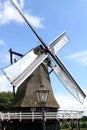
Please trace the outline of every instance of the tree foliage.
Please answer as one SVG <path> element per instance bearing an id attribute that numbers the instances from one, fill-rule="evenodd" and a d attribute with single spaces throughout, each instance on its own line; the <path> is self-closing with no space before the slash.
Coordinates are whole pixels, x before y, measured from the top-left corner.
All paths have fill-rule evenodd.
<path id="1" fill-rule="evenodd" d="M 82 117 L 80 122 L 82 122 L 80 124 L 81 128 L 87 128 L 87 116 L 84 116 Z"/>
<path id="2" fill-rule="evenodd" d="M 87 121 L 87 116 L 83 116 L 81 119 L 81 121 Z"/>
<path id="3" fill-rule="evenodd" d="M 2 111 L 8 109 L 10 107 L 13 100 L 13 93 L 9 91 L 7 92 L 0 92 L 0 111 Z"/>

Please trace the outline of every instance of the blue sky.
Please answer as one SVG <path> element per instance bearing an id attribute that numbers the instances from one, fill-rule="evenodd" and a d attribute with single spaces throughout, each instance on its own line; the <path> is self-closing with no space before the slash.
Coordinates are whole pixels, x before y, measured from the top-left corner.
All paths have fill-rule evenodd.
<path id="1" fill-rule="evenodd" d="M 29 18 L 32 25 L 47 45 L 56 37 L 65 30 L 70 40 L 70 41 L 67 45 L 62 48 L 60 52 L 58 52 L 58 55 L 66 67 L 72 75 L 74 78 L 84 91 L 87 95 L 87 86 L 86 81 L 87 81 L 86 77 L 87 73 L 87 35 L 86 37 L 87 31 L 87 1 L 85 0 L 71 0 L 73 1 L 67 0 L 43 0 L 45 1 L 37 0 L 38 1 L 32 0 L 19 0 L 21 8 L 22 8 L 26 16 Z M 40 44 L 40 43 L 36 37 L 32 32 L 27 25 L 20 16 L 10 2 L 10 0 L 0 0 L 0 68 L 2 68 L 10 64 L 9 58 L 9 54 L 8 50 L 11 48 L 15 51 L 19 52 L 24 54 L 33 48 Z M 73 109 L 87 110 L 87 97 L 85 100 L 84 104 L 82 105 L 71 96 L 53 74 L 51 74 L 51 80 L 53 89 L 55 96 L 59 103 L 61 107 L 61 109 L 66 109 L 64 108 L 70 109 L 73 107 Z M 9 82 L 4 76 L 2 72 L 0 70 L 0 91 L 3 91 L 12 90 L 12 87 Z"/>

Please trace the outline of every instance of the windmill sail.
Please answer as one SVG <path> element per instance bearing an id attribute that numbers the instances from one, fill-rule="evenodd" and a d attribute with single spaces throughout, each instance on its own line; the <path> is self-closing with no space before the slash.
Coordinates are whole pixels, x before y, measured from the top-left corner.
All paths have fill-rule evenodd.
<path id="1" fill-rule="evenodd" d="M 9 66 L 2 69 L 2 70 L 10 81 L 12 84 L 14 80 L 20 75 L 21 75 L 22 71 L 23 72 L 35 59 L 39 56 L 37 55 L 32 51 L 34 50 L 32 50 L 30 51 L 15 63 Z"/>
<path id="2" fill-rule="evenodd" d="M 23 81 L 25 81 L 28 76 L 30 76 L 31 73 L 45 60 L 48 56 L 49 55 L 44 53 L 39 56 L 36 55 L 33 51 L 32 49 L 30 52 L 29 52 L 22 58 L 18 61 L 12 65 L 3 69 L 2 69 L 5 74 L 10 81 L 12 85 L 13 84 L 14 86 L 18 86 L 17 87 L 23 83 Z M 69 40 L 65 32 L 59 36 L 54 40 L 51 42 L 49 46 L 52 52 L 54 50 L 56 54 Z"/>
<path id="3" fill-rule="evenodd" d="M 65 32 L 63 33 L 59 36 L 53 41 L 50 43 L 49 47 L 51 51 L 54 55 L 66 44 L 69 42 L 69 39 Z"/>
<path id="4" fill-rule="evenodd" d="M 57 56 L 56 57 L 57 62 L 58 60 L 58 65 L 55 61 L 55 66 L 53 68 L 55 74 L 58 78 L 63 84 L 67 89 L 79 102 L 83 103 L 84 99 L 86 96 L 85 94 L 79 86 L 71 75 L 65 67 Z"/>
<path id="5" fill-rule="evenodd" d="M 34 62 L 30 63 L 32 64 L 26 68 L 21 74 L 22 75 L 20 75 L 14 80 L 12 84 L 15 86 L 17 86 L 17 87 L 21 85 L 32 73 L 44 60 L 49 56 L 47 55 L 43 53 L 44 54 L 42 54 L 39 56 L 37 56 L 39 57 L 35 59 Z"/>
<path id="6" fill-rule="evenodd" d="M 11 83 L 12 85 L 13 83 L 13 85 L 18 87 L 19 85 L 23 83 L 24 79 L 25 81 L 26 79 L 39 65 L 46 59 L 48 55 L 44 54 L 44 53 L 39 56 L 35 54 L 33 50 L 30 51 L 22 58 L 15 63 L 10 66 L 3 69 L 2 70 Z"/>

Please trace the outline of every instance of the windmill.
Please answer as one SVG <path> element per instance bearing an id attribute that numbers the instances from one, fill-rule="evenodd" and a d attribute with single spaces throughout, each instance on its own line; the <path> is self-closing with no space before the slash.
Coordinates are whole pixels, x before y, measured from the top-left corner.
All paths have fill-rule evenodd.
<path id="1" fill-rule="evenodd" d="M 39 40 L 41 44 L 41 45 L 37 47 L 30 50 L 29 52 L 24 55 L 15 52 L 9 51 L 13 53 L 18 55 L 22 57 L 17 61 L 9 66 L 2 69 L 3 72 L 9 80 L 13 86 L 14 87 L 18 87 L 18 89 L 15 96 L 14 103 L 13 107 L 18 109 L 19 108 L 24 111 L 36 111 L 40 110 L 38 108 L 42 107 L 38 102 L 36 97 L 37 95 L 37 90 L 40 90 L 44 85 L 44 89 L 49 90 L 49 96 L 47 102 L 45 103 L 45 107 L 47 110 L 48 111 L 57 111 L 59 107 L 59 105 L 55 99 L 51 86 L 50 78 L 49 76 L 51 72 L 55 72 L 54 73 L 57 77 L 63 84 L 70 93 L 82 104 L 86 96 L 84 92 L 82 90 L 69 72 L 63 64 L 57 55 L 57 53 L 63 46 L 69 42 L 69 39 L 65 32 L 64 32 L 61 34 L 50 43 L 48 48 L 47 46 L 31 25 L 29 21 L 24 14 L 21 9 L 17 1 L 18 0 L 10 0 L 20 14 L 33 32 Z M 49 73 L 48 71 L 48 67 L 50 67 L 51 71 Z M 52 123 L 51 121 L 50 126 Z"/>

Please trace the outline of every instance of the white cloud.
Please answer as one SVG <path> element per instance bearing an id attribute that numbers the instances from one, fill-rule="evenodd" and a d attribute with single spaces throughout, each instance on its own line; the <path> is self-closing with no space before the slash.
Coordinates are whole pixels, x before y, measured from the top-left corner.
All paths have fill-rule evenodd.
<path id="1" fill-rule="evenodd" d="M 19 0 L 21 8 L 23 9 L 24 5 L 24 0 Z"/>
<path id="2" fill-rule="evenodd" d="M 0 60 L 3 65 L 4 62 L 7 66 L 10 62 L 10 58 L 9 53 L 5 50 L 4 49 L 0 51 Z M 4 54 L 4 55 L 3 56 L 3 54 Z"/>
<path id="3" fill-rule="evenodd" d="M 41 22 L 43 19 L 39 17 L 31 15 L 30 13 L 29 16 L 26 12 L 25 15 L 27 18 L 27 20 L 28 18 L 30 22 L 34 27 L 39 28 L 37 27 L 43 28 L 43 26 Z"/>
<path id="4" fill-rule="evenodd" d="M 65 57 L 68 59 L 72 60 L 72 59 L 79 63 L 79 64 L 83 65 L 87 65 L 87 50 L 84 51 L 75 53 L 71 55 Z"/>
<path id="5" fill-rule="evenodd" d="M 2 59 L 2 63 L 3 61 L 5 64 L 9 64 L 10 62 L 10 58 L 9 54 L 4 54 Z"/>
<path id="6" fill-rule="evenodd" d="M 7 79 L 4 75 L 0 75 L 0 92 L 5 91 L 9 91 L 7 90 L 12 91 L 12 87 L 8 80 Z"/>
<path id="7" fill-rule="evenodd" d="M 0 40 L 0 45 L 4 45 L 5 44 L 4 40 Z"/>
<path id="8" fill-rule="evenodd" d="M 84 114 L 87 115 L 87 99 L 86 97 L 83 104 L 81 104 L 74 98 L 70 95 L 69 95 L 62 93 L 57 94 L 59 95 L 55 95 L 55 97 L 59 104 L 60 105 L 60 109 L 65 110 L 73 110 L 84 111 Z M 87 96 L 87 90 L 85 91 L 86 93 Z"/>
<path id="9" fill-rule="evenodd" d="M 1 6 L 0 11 L 0 25 L 6 24 L 12 22 L 10 21 L 14 21 L 18 23 L 24 23 L 24 21 L 17 11 L 12 5 L 9 0 L 5 0 L 7 1 L 0 3 L 0 8 Z M 42 19 L 40 17 L 31 15 L 30 13 L 26 12 L 25 14 L 28 19 L 29 19 L 31 24 L 35 27 L 37 28 L 42 27 L 43 27 L 43 26 L 41 22 L 42 22 Z M 20 5 L 23 9 L 24 5 L 24 0 L 20 0 Z"/>

